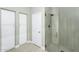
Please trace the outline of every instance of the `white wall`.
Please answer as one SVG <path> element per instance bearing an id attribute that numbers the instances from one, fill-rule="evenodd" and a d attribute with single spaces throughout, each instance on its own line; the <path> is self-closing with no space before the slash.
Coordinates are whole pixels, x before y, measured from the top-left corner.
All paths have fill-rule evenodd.
<path id="1" fill-rule="evenodd" d="M 43 7 L 32 7 L 31 10 L 32 13 L 42 12 L 43 10 L 42 11 Z"/>

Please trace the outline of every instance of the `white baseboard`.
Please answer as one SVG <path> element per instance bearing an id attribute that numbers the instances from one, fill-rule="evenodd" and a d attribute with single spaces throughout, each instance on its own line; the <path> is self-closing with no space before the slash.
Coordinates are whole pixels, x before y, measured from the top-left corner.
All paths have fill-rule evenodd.
<path id="1" fill-rule="evenodd" d="M 6 51 L 2 49 L 1 52 L 6 52 Z"/>
<path id="2" fill-rule="evenodd" d="M 45 47 L 41 47 L 42 50 L 45 50 Z"/>
<path id="3" fill-rule="evenodd" d="M 28 41 L 25 43 L 34 43 L 32 41 Z"/>
<path id="4" fill-rule="evenodd" d="M 17 48 L 21 46 L 19 44 L 14 47 Z"/>

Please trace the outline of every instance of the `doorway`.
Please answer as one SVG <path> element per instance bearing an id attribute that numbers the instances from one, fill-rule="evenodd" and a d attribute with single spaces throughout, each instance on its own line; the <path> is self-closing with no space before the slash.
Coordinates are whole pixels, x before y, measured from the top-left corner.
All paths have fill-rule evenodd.
<path id="1" fill-rule="evenodd" d="M 42 47 L 42 13 L 40 12 L 36 12 L 38 13 L 33 13 L 32 16 L 32 42 L 37 45 L 37 46 Z"/>

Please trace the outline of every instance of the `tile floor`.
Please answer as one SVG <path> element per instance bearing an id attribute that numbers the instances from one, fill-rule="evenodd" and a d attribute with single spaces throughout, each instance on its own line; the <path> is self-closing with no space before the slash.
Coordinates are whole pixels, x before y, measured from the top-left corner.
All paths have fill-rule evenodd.
<path id="1" fill-rule="evenodd" d="M 39 47 L 31 43 L 27 43 L 25 44 L 24 44 L 17 48 L 14 48 L 8 51 L 9 52 L 46 52 Z"/>

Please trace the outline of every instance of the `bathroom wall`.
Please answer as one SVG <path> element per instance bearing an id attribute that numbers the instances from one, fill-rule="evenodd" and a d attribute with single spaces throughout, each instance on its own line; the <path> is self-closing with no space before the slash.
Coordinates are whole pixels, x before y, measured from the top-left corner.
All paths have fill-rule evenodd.
<path id="1" fill-rule="evenodd" d="M 70 7 L 59 7 L 61 8 L 57 7 L 56 8 L 54 7 L 50 8 L 49 7 L 45 8 L 47 18 L 46 16 L 45 19 L 46 17 L 45 22 L 45 33 L 46 37 L 45 35 L 46 43 L 48 46 L 47 50 L 52 52 L 59 51 L 65 51 L 67 52 L 70 51 L 68 52 L 73 51 L 79 51 L 79 46 L 78 48 L 79 42 L 79 14 L 78 16 L 79 12 L 79 8 L 77 7 L 72 7 L 74 8 Z M 49 23 L 51 18 L 52 20 L 52 30 L 51 28 L 52 32 L 52 36 L 50 36 L 48 32 L 50 31 L 48 29 L 47 31 L 47 26 Z M 57 35 L 53 35 L 54 32 L 55 34 L 55 32 L 59 33 Z M 50 14 L 54 14 L 52 17 L 48 16 Z M 49 36 L 53 38 L 52 39 L 50 38 L 49 37 Z M 55 37 L 56 36 L 58 37 Z"/>
<path id="2" fill-rule="evenodd" d="M 69 50 L 70 51 L 79 51 L 79 8 L 75 7 L 63 7 L 59 8 L 59 42 L 60 46 L 62 46 Z"/>
<path id="3" fill-rule="evenodd" d="M 51 16 L 52 26 L 52 42 L 53 44 L 58 45 L 59 43 L 59 19 L 58 12 L 58 8 L 54 7 L 52 7 L 51 10 L 51 14 L 53 14 L 53 16 Z"/>

